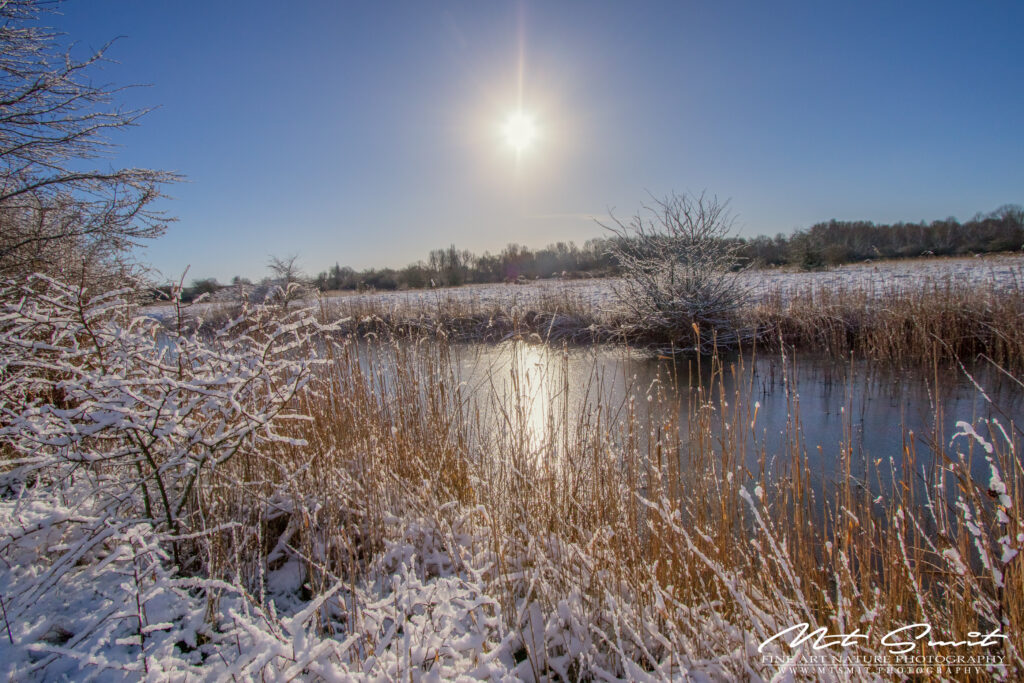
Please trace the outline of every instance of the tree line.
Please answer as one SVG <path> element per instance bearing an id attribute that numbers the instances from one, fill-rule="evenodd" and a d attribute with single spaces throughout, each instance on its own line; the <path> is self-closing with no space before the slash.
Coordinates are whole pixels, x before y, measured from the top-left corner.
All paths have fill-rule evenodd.
<path id="1" fill-rule="evenodd" d="M 987 214 L 978 214 L 964 223 L 952 218 L 929 222 L 881 224 L 868 221 L 826 221 L 792 233 L 749 238 L 721 237 L 736 254 L 736 267 L 793 267 L 805 270 L 875 259 L 962 255 L 1022 250 L 1024 246 L 1024 208 L 1007 204 Z M 417 289 L 479 283 L 517 283 L 537 279 L 561 278 L 566 279 L 615 276 L 622 274 L 617 242 L 628 237 L 612 234 L 607 238 L 592 238 L 580 246 L 570 241 L 555 243 L 536 250 L 512 242 L 496 255 L 485 251 L 481 256 L 453 246 L 432 250 L 426 258 L 401 268 L 371 268 L 360 271 L 338 264 L 312 277 L 301 278 L 293 256 L 288 259 L 287 283 L 303 280 L 320 291 L 361 291 Z M 193 280 L 182 294 L 187 301 L 203 294 L 213 294 L 226 286 L 211 278 Z M 279 259 L 273 258 L 270 265 L 270 275 L 258 284 L 236 276 L 231 283 L 261 291 L 281 276 Z"/>
<path id="2" fill-rule="evenodd" d="M 980 214 L 962 223 L 955 218 L 915 223 L 878 224 L 868 221 L 844 221 L 832 220 L 794 231 L 791 235 L 759 236 L 752 238 L 725 238 L 737 247 L 738 263 L 758 267 L 789 266 L 808 269 L 874 259 L 961 255 L 1021 250 L 1024 246 L 1024 207 L 1007 205 L 987 214 Z M 336 265 L 313 278 L 313 284 L 320 290 L 396 289 L 459 285 L 473 283 L 517 282 L 525 279 L 599 277 L 620 274 L 620 265 L 612 242 L 622 236 L 590 239 L 581 248 L 572 242 L 559 242 L 537 250 L 511 243 L 498 254 L 485 253 L 480 256 L 453 246 L 431 251 L 428 258 L 399 269 L 369 269 L 362 271 Z"/>
<path id="3" fill-rule="evenodd" d="M 615 263 L 608 251 L 605 239 L 590 239 L 581 247 L 572 242 L 559 242 L 538 250 L 514 243 L 507 245 L 498 255 L 487 252 L 479 256 L 469 251 L 458 249 L 453 245 L 445 249 L 433 249 L 426 260 L 421 260 L 400 269 L 369 269 L 359 272 L 337 264 L 313 278 L 313 284 L 321 290 L 394 289 L 452 286 L 473 283 L 519 282 L 525 280 L 556 277 L 573 278 L 602 276 L 614 273 Z"/>
<path id="4" fill-rule="evenodd" d="M 780 234 L 773 238 L 760 236 L 744 242 L 743 255 L 747 261 L 759 266 L 789 265 L 807 269 L 879 258 L 904 258 L 924 256 L 947 256 L 1021 250 L 1024 246 L 1024 208 L 1016 205 L 1005 205 L 988 214 L 978 214 L 963 224 L 953 217 L 930 222 L 879 224 L 868 221 L 829 221 L 816 224 L 806 229 L 796 231 L 789 237 Z"/>

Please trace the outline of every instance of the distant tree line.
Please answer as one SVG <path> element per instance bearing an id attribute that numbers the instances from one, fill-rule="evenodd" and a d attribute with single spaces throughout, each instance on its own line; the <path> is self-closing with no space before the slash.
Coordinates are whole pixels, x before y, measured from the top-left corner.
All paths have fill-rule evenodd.
<path id="1" fill-rule="evenodd" d="M 598 277 L 615 273 L 615 264 L 604 239 L 591 239 L 581 247 L 572 242 L 559 242 L 535 251 L 519 244 L 510 244 L 498 254 L 485 253 L 479 256 L 452 246 L 431 251 L 428 258 L 399 269 L 370 269 L 359 272 L 337 264 L 314 278 L 313 285 L 322 290 L 360 290 L 367 289 L 386 290 L 451 286 L 473 283 L 517 282 L 542 278 L 560 277 L 565 278 Z"/>
<path id="2" fill-rule="evenodd" d="M 830 221 L 816 224 L 806 229 L 796 231 L 789 237 L 780 234 L 773 238 L 761 236 L 745 241 L 742 253 L 748 262 L 758 266 L 789 265 L 807 269 L 871 259 L 958 255 L 1019 250 L 1024 248 L 1024 207 L 1007 205 L 987 214 L 979 214 L 962 224 L 956 218 L 916 223 L 875 224 L 869 221 Z"/>
<path id="3" fill-rule="evenodd" d="M 740 264 L 761 267 L 785 266 L 810 269 L 874 259 L 958 255 L 1021 250 L 1024 246 L 1024 207 L 1007 205 L 987 214 L 980 214 L 962 223 L 954 218 L 916 223 L 877 224 L 869 221 L 828 221 L 774 237 L 728 238 Z M 479 256 L 452 246 L 431 251 L 427 258 L 399 269 L 385 268 L 358 271 L 338 264 L 308 280 L 310 285 L 322 291 L 343 290 L 390 290 L 456 286 L 473 283 L 521 282 L 541 278 L 567 278 L 602 277 L 620 274 L 620 266 L 614 254 L 621 253 L 612 240 L 623 240 L 622 236 L 590 239 L 581 247 L 572 242 L 559 242 L 538 250 L 512 243 L 496 254 L 486 252 Z M 211 278 L 195 280 L 181 292 L 187 302 L 204 294 L 215 295 L 226 286 Z M 236 276 L 230 286 L 260 295 L 280 279 L 280 273 L 272 267 L 273 275 L 256 284 Z M 289 257 L 288 283 L 300 280 L 294 257 Z"/>
<path id="4" fill-rule="evenodd" d="M 789 236 L 735 238 L 739 262 L 760 267 L 787 266 L 809 269 L 871 259 L 953 255 L 1021 250 L 1024 246 L 1024 208 L 1008 204 L 988 214 L 980 214 L 963 223 L 954 218 L 916 223 L 877 224 L 869 221 L 828 221 L 795 231 Z M 498 254 L 485 253 L 481 256 L 452 247 L 432 251 L 427 259 L 399 269 L 371 269 L 359 272 L 337 265 L 315 277 L 313 284 L 321 290 L 396 289 L 459 285 L 469 283 L 517 282 L 525 279 L 599 277 L 619 274 L 619 264 L 613 255 L 612 238 L 590 239 L 581 248 L 571 242 L 560 242 L 535 251 L 517 244 L 510 244 Z"/>

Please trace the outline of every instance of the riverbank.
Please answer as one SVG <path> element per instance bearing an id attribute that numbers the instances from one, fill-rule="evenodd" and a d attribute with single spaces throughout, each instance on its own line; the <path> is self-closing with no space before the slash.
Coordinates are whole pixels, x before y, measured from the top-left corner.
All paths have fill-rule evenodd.
<path id="1" fill-rule="evenodd" d="M 1024 257 L 1003 255 L 968 259 L 927 259 L 865 264 L 812 273 L 756 271 L 740 275 L 747 297 L 731 324 L 746 346 L 776 352 L 784 347 L 845 358 L 852 352 L 868 360 L 924 363 L 987 360 L 1008 369 L 1024 369 Z M 483 286 L 429 291 L 326 296 L 314 301 L 322 321 L 340 321 L 342 333 L 377 338 L 426 336 L 457 341 L 494 343 L 511 339 L 578 344 L 608 343 L 655 347 L 662 355 L 672 350 L 662 339 L 652 344 L 642 321 L 629 318 L 616 303 L 613 281 L 539 282 L 528 285 Z M 238 315 L 239 306 L 223 304 L 185 308 L 187 316 L 213 328 Z M 149 309 L 150 313 L 169 319 L 168 309 Z M 677 350 L 687 351 L 683 340 Z"/>

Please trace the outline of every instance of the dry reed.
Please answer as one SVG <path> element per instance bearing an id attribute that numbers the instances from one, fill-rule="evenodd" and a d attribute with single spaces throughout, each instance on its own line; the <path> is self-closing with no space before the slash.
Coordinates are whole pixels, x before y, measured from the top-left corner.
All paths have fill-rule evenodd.
<path id="1" fill-rule="evenodd" d="M 785 658 L 764 664 L 757 643 L 800 621 L 838 633 L 863 632 L 873 640 L 846 650 L 847 655 L 879 656 L 878 638 L 892 629 L 915 623 L 933 624 L 941 640 L 998 630 L 1009 636 L 996 651 L 1007 668 L 956 672 L 932 667 L 933 679 L 978 680 L 1024 674 L 1024 583 L 1019 559 L 999 564 L 999 552 L 1021 545 L 1024 474 L 1012 425 L 992 425 L 986 438 L 906 435 L 899 457 L 856 464 L 852 438 L 822 446 L 840 463 L 838 480 L 822 490 L 808 460 L 801 425 L 798 397 L 794 393 L 784 452 L 768 453 L 758 442 L 752 376 L 741 360 L 728 365 L 716 357 L 696 360 L 693 376 L 706 378 L 692 387 L 674 387 L 669 379 L 652 389 L 651 407 L 608 403 L 599 375 L 573 386 L 564 367 L 548 367 L 553 390 L 540 418 L 523 390 L 522 346 L 512 346 L 507 387 L 494 389 L 484 403 L 466 394 L 447 345 L 424 341 L 366 347 L 348 341 L 332 347 L 333 364 L 300 406 L 313 420 L 296 428 L 308 447 L 283 447 L 232 476 L 230 490 L 210 493 L 211 499 L 235 501 L 225 520 L 247 508 L 265 537 L 262 547 L 232 548 L 219 564 L 237 574 L 241 565 L 254 581 L 265 569 L 266 549 L 284 544 L 304 559 L 312 593 L 342 576 L 353 583 L 410 529 L 408 519 L 429 519 L 435 537 L 426 542 L 444 561 L 420 557 L 417 570 L 427 577 L 450 570 L 481 579 L 500 600 L 502 618 L 536 677 L 588 678 L 613 661 L 617 675 L 668 677 L 690 668 L 717 677 L 771 676 L 790 655 L 779 643 L 765 651 Z M 288 481 L 299 514 L 273 526 L 274 511 L 245 504 L 246 488 L 280 491 L 279 481 Z M 691 410 L 682 425 L 675 411 L 656 409 L 678 390 L 690 393 Z M 589 645 L 582 649 L 543 634 L 556 621 Z M 996 476 L 982 482 L 971 475 L 970 458 L 989 457 Z M 570 420 L 569 401 L 581 394 L 598 398 L 593 408 Z M 828 679 L 829 669 L 792 669 L 797 678 Z M 900 676 L 866 668 L 835 679 Z M 751 447 L 760 454 L 755 463 L 744 456 Z M 917 643 L 911 655 L 928 652 Z"/>

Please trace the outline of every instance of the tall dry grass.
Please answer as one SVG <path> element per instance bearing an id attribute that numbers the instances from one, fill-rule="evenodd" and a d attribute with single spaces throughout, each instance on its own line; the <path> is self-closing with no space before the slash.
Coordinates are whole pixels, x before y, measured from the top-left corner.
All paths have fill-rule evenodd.
<path id="1" fill-rule="evenodd" d="M 858 463 L 850 429 L 840 444 L 805 444 L 798 395 L 792 393 L 784 452 L 768 452 L 760 443 L 751 372 L 741 360 L 699 359 L 691 376 L 705 378 L 689 388 L 667 378 L 637 400 L 612 402 L 599 375 L 582 384 L 557 364 L 544 370 L 550 393 L 540 416 L 525 389 L 522 346 L 513 346 L 505 383 L 495 383 L 490 393 L 469 395 L 447 345 L 424 340 L 366 347 L 348 341 L 328 348 L 333 361 L 302 400 L 301 409 L 313 419 L 294 428 L 308 446 L 278 446 L 259 461 L 239 460 L 223 488 L 207 489 L 208 513 L 261 530 L 245 544 L 233 537 L 209 553 L 212 571 L 243 577 L 258 591 L 264 573 L 288 556 L 301 557 L 312 595 L 341 578 L 355 584 L 373 564 L 399 563 L 387 553 L 410 532 L 430 551 L 411 559 L 424 579 L 451 571 L 480 582 L 500 601 L 500 618 L 517 654 L 537 678 L 665 678 L 695 671 L 717 678 L 771 677 L 786 667 L 800 680 L 901 679 L 901 674 L 878 669 L 800 668 L 800 660 L 777 640 L 760 654 L 757 645 L 784 629 L 803 622 L 837 633 L 864 633 L 869 638 L 841 651 L 850 657 L 886 654 L 878 639 L 893 629 L 916 623 L 932 624 L 937 640 L 955 640 L 997 629 L 1008 638 L 982 653 L 1000 656 L 1005 668 L 958 671 L 933 667 L 924 677 L 936 680 L 986 680 L 1024 675 L 1024 583 L 1020 558 L 1024 478 L 1015 426 L 998 424 L 917 438 L 909 433 L 890 457 Z M 821 489 L 806 453 L 819 446 L 840 465 L 833 485 Z M 325 629 L 344 619 L 356 633 L 360 617 L 342 604 L 323 619 Z M 909 655 L 978 653 L 917 643 Z M 593 408 L 571 419 L 570 403 L 584 393 L 598 400 Z M 681 422 L 675 409 L 675 391 L 689 392 L 692 408 Z M 292 501 L 276 510 L 268 494 L 288 490 Z M 975 477 L 977 458 L 988 460 L 987 478 Z"/>
<path id="2" fill-rule="evenodd" d="M 797 348 L 819 350 L 842 359 L 853 352 L 862 358 L 891 361 L 895 364 L 929 362 L 936 357 L 946 361 L 986 358 L 1003 368 L 1024 369 L 1024 291 L 1020 282 L 994 283 L 984 285 L 960 283 L 951 278 L 932 280 L 906 287 L 893 287 L 820 285 L 801 291 L 771 291 L 747 311 L 749 323 L 763 331 L 762 341 L 772 345 L 779 341 Z"/>
<path id="3" fill-rule="evenodd" d="M 1021 282 L 963 283 L 951 277 L 935 277 L 901 287 L 838 283 L 818 284 L 806 289 L 774 288 L 749 298 L 737 315 L 737 338 L 755 339 L 761 347 L 776 351 L 783 345 L 805 352 L 823 353 L 844 360 L 853 352 L 861 359 L 929 365 L 936 357 L 944 362 L 986 359 L 997 366 L 1017 371 L 1024 370 L 1024 286 Z M 383 306 L 380 302 L 361 300 L 357 302 L 334 301 L 324 306 L 329 315 L 349 317 L 351 333 L 392 337 L 431 334 L 448 339 L 492 342 L 517 338 L 586 344 L 604 342 L 644 345 L 646 338 L 643 321 L 633 320 L 615 306 L 601 308 L 570 293 L 552 293 L 523 305 L 486 304 L 452 297 L 436 303 L 427 310 Z"/>
<path id="4" fill-rule="evenodd" d="M 736 314 L 731 338 L 756 341 L 762 348 L 778 351 L 783 345 L 802 352 L 823 353 L 845 361 L 853 351 L 862 359 L 928 365 L 937 357 L 943 362 L 983 360 L 1013 371 L 1024 371 L 1024 282 L 1015 279 L 984 284 L 957 281 L 953 276 L 929 277 L 903 286 L 833 282 L 801 289 L 794 286 L 775 287 L 749 295 Z M 505 301 L 484 300 L 471 296 L 439 295 L 425 304 L 361 296 L 344 296 L 318 300 L 323 321 L 346 320 L 342 327 L 347 334 L 385 339 L 431 337 L 452 341 L 500 342 L 515 339 L 576 344 L 617 343 L 647 346 L 652 338 L 644 322 L 611 302 L 603 304 L 585 300 L 568 288 L 549 291 L 538 297 L 511 296 Z M 226 305 L 202 311 L 202 325 L 212 330 L 239 315 L 237 307 Z M 660 337 L 657 346 L 663 352 L 669 347 Z"/>

